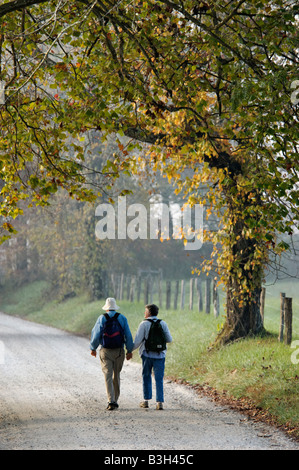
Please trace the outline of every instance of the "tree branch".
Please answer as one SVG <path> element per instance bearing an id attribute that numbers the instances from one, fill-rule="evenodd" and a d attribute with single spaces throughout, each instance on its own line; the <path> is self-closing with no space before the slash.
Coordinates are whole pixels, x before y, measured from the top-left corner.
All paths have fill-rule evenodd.
<path id="1" fill-rule="evenodd" d="M 237 58 L 242 62 L 248 65 L 259 77 L 263 76 L 263 72 L 259 69 L 254 61 L 243 56 L 239 50 L 230 43 L 229 43 L 221 36 L 217 30 L 217 25 L 213 28 L 208 27 L 208 26 L 188 12 L 183 6 L 176 3 L 170 0 L 161 0 L 161 2 L 173 9 L 181 13 L 188 20 L 199 27 L 208 34 L 215 39 L 226 49 L 228 50 Z M 228 18 L 225 19 L 228 21 Z"/>
<path id="2" fill-rule="evenodd" d="M 1 6 L 0 7 L 0 18 L 12 12 L 35 5 L 44 3 L 48 3 L 51 1 L 49 0 L 15 0 L 13 1 L 5 4 Z"/>

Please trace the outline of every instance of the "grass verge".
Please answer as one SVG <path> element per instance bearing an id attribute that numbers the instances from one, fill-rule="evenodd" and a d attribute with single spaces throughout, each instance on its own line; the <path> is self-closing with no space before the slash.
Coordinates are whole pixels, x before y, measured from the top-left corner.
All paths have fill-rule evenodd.
<path id="1" fill-rule="evenodd" d="M 299 439 L 299 366 L 296 362 L 296 350 L 277 341 L 279 323 L 277 319 L 279 312 L 279 297 L 276 303 L 270 295 L 269 309 L 265 313 L 265 325 L 270 334 L 263 338 L 249 338 L 210 352 L 208 347 L 216 336 L 222 320 L 205 314 L 187 310 L 183 312 L 176 310 L 161 311 L 160 315 L 168 324 L 173 336 L 173 342 L 168 349 L 166 365 L 166 374 L 176 380 L 187 383 L 216 400 L 224 402 L 259 419 L 267 420 L 287 430 L 294 438 Z M 48 288 L 47 283 L 41 281 L 18 288 L 1 290 L 0 309 L 6 313 L 20 316 L 29 320 L 49 325 L 81 335 L 89 336 L 96 319 L 102 312 L 103 301 L 88 302 L 87 296 L 83 295 L 59 303 Z M 144 304 L 120 301 L 121 311 L 127 316 L 133 336 L 140 322 L 143 318 Z M 293 340 L 299 340 L 297 332 L 297 318 L 295 316 Z M 134 360 L 138 360 L 138 355 L 135 351 Z"/>

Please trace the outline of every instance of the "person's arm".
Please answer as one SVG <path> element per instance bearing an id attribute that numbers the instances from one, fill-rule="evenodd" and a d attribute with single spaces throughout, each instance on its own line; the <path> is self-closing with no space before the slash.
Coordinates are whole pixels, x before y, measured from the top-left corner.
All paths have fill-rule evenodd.
<path id="1" fill-rule="evenodd" d="M 137 349 L 145 339 L 146 322 L 144 320 L 139 326 L 134 340 L 133 351 Z"/>
<path id="2" fill-rule="evenodd" d="M 94 326 L 91 335 L 90 348 L 92 352 L 90 353 L 94 356 L 96 356 L 96 350 L 100 344 L 101 340 L 102 316 L 100 316 Z"/>
<path id="3" fill-rule="evenodd" d="M 165 334 L 165 338 L 167 343 L 171 343 L 173 340 L 173 339 L 170 332 L 167 324 L 162 319 L 161 325 Z"/>
<path id="4" fill-rule="evenodd" d="M 128 322 L 126 317 L 123 316 L 124 322 L 124 329 L 125 343 L 127 351 L 127 354 L 129 354 L 132 352 L 133 348 L 133 339 L 129 326 Z"/>

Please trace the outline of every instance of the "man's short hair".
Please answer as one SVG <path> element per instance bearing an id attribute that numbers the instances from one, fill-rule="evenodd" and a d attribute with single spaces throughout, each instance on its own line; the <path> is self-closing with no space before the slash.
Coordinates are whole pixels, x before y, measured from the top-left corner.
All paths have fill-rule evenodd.
<path id="1" fill-rule="evenodd" d="M 145 306 L 149 311 L 152 317 L 153 316 L 157 316 L 159 311 L 159 307 L 157 305 L 153 304 L 149 304 Z"/>

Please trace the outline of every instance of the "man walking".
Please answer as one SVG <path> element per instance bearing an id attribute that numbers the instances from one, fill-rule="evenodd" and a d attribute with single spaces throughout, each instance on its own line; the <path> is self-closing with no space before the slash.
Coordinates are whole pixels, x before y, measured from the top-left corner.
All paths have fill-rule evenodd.
<path id="1" fill-rule="evenodd" d="M 107 312 L 99 317 L 92 331 L 90 345 L 91 355 L 96 357 L 96 350 L 100 345 L 100 357 L 102 369 L 104 375 L 108 400 L 107 410 L 113 410 L 118 408 L 118 401 L 120 393 L 120 375 L 123 365 L 125 356 L 124 347 L 125 343 L 127 351 L 127 359 L 132 357 L 131 353 L 133 348 L 133 338 L 126 317 L 115 310 L 119 309 L 114 298 L 107 298 L 105 305 L 101 308 Z"/>
<path id="2" fill-rule="evenodd" d="M 133 351 L 139 347 L 139 353 L 142 359 L 143 394 L 144 401 L 139 404 L 143 408 L 149 408 L 148 400 L 152 399 L 152 369 L 154 372 L 156 387 L 156 410 L 163 410 L 164 396 L 164 390 L 163 383 L 165 367 L 166 349 L 166 343 L 172 342 L 172 338 L 166 322 L 157 318 L 159 310 L 158 305 L 150 304 L 145 306 L 145 319 L 139 326 L 134 342 Z M 156 326 L 157 328 L 156 332 L 153 331 Z M 131 355 L 127 355 L 129 360 Z M 157 326 L 160 322 L 160 327 Z"/>

